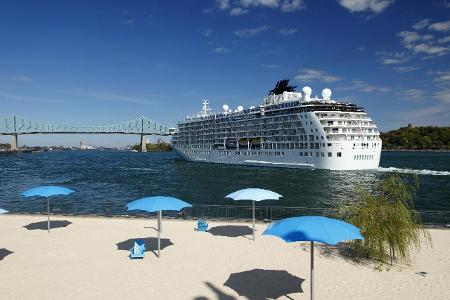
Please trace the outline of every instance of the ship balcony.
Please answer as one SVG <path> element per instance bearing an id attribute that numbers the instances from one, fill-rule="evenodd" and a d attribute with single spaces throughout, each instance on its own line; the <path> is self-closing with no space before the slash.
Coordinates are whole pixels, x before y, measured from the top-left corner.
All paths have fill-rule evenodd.
<path id="1" fill-rule="evenodd" d="M 336 124 L 323 123 L 321 122 L 322 127 L 327 128 L 331 127 L 335 128 L 333 127 L 345 128 L 343 127 L 350 128 L 360 128 L 358 127 L 365 128 L 376 128 L 376 125 L 372 123 L 373 124 L 340 124 L 336 123 Z"/>

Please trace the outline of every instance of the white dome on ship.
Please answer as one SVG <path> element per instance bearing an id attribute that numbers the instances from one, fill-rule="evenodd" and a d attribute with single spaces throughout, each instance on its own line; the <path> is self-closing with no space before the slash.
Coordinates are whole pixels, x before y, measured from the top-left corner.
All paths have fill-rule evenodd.
<path id="1" fill-rule="evenodd" d="M 222 106 L 224 112 L 228 112 L 229 108 L 229 106 L 225 104 Z"/>
<path id="2" fill-rule="evenodd" d="M 324 90 L 323 88 L 322 94 L 322 98 L 325 100 L 330 100 L 332 93 L 332 91 L 330 89 L 326 88 Z"/>
<path id="3" fill-rule="evenodd" d="M 237 109 L 238 112 L 242 112 L 244 110 L 243 106 L 238 106 Z"/>
<path id="4" fill-rule="evenodd" d="M 312 89 L 308 86 L 306 86 L 302 88 L 302 91 L 304 95 L 304 100 L 308 101 L 310 100 L 310 96 L 312 93 Z"/>

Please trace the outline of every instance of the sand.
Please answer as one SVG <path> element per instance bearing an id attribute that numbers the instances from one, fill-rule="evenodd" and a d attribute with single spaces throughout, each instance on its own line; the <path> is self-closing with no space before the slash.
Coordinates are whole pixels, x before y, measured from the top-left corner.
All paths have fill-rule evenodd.
<path id="1" fill-rule="evenodd" d="M 160 259 L 150 250 L 143 260 L 130 260 L 125 249 L 131 248 L 132 242 L 127 240 L 138 238 L 147 238 L 147 248 L 156 249 L 156 219 L 81 217 L 52 216 L 52 220 L 62 221 L 49 234 L 45 228 L 46 224 L 32 224 L 46 220 L 46 216 L 10 215 L 0 215 L 0 299 L 222 299 L 309 299 L 309 270 L 310 254 L 306 244 L 295 243 L 287 244 L 275 237 L 260 236 L 267 225 L 257 224 L 256 242 L 251 241 L 250 223 L 210 222 L 210 233 L 194 231 L 195 221 L 163 220 L 163 247 Z M 365 264 L 356 264 L 334 254 L 328 255 L 317 246 L 315 253 L 315 299 L 450 299 L 450 230 L 430 229 L 434 248 L 426 248 L 416 255 L 412 265 L 402 267 L 396 266 L 389 271 L 380 272 Z M 424 277 L 416 272 L 428 272 Z"/>

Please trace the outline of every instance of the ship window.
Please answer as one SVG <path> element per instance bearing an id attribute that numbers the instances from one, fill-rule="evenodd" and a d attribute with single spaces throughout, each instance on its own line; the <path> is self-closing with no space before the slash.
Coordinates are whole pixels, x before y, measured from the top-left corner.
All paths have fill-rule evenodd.
<path id="1" fill-rule="evenodd" d="M 321 152 L 321 157 L 324 157 L 324 154 L 325 153 Z"/>
<path id="2" fill-rule="evenodd" d="M 341 152 L 337 152 L 337 157 L 342 157 L 342 153 Z"/>
<path id="3" fill-rule="evenodd" d="M 332 152 L 328 152 L 328 157 L 332 157 Z"/>
<path id="4" fill-rule="evenodd" d="M 303 156 L 303 152 L 299 152 L 300 156 Z"/>
<path id="5" fill-rule="evenodd" d="M 313 155 L 311 151 L 309 154 L 309 156 L 311 156 L 312 158 Z"/>
<path id="6" fill-rule="evenodd" d="M 319 157 L 320 154 L 318 153 L 320 152 L 316 152 L 316 157 Z"/>
<path id="7" fill-rule="evenodd" d="M 327 146 L 330 147 L 333 145 L 331 143 L 327 143 Z"/>

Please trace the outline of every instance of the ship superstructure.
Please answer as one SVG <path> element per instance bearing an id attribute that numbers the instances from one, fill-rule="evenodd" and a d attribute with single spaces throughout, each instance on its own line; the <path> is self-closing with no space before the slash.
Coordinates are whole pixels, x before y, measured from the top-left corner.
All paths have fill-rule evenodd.
<path id="1" fill-rule="evenodd" d="M 278 81 L 276 88 L 271 90 L 260 106 L 245 109 L 239 105 L 234 111 L 224 104 L 222 113 L 215 113 L 210 109 L 208 100 L 204 100 L 201 112 L 178 123 L 178 127 L 173 132 L 172 144 L 177 152 L 185 159 L 190 161 L 263 166 L 341 170 L 372 169 L 378 168 L 382 143 L 376 126 L 363 108 L 353 103 L 331 100 L 331 90 L 325 88 L 322 92 L 322 98 L 311 98 L 312 88 L 304 87 L 301 93 L 295 91 L 295 87 L 289 85 L 288 80 Z"/>

